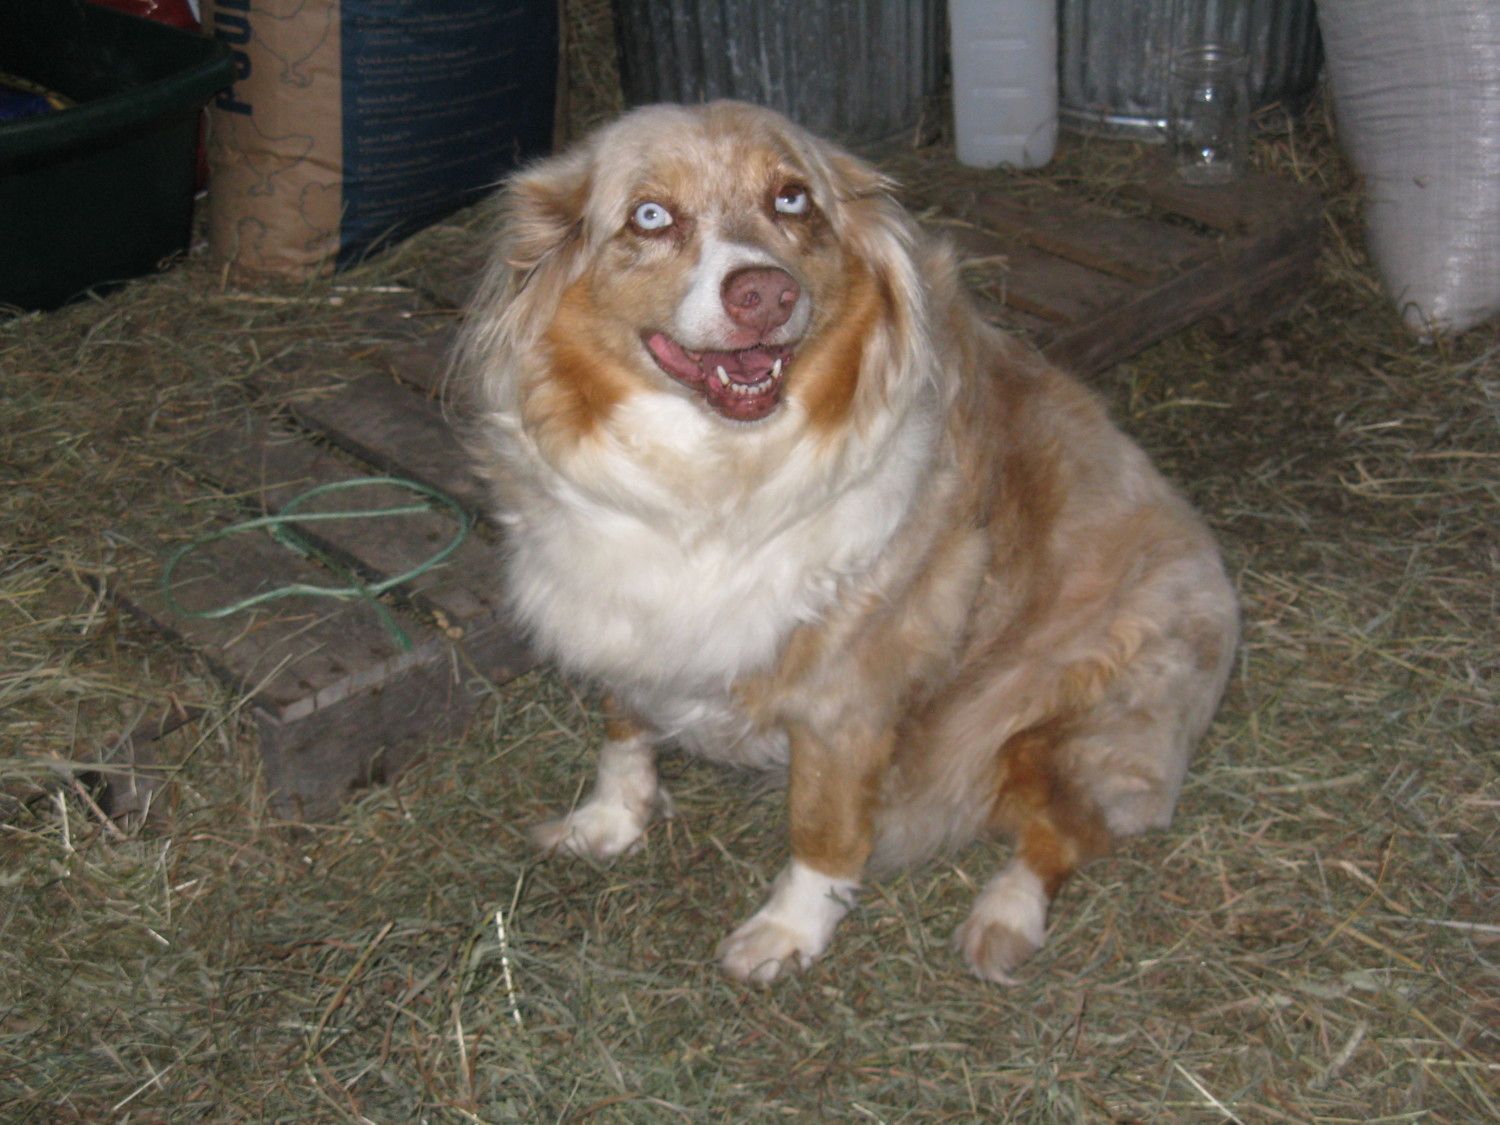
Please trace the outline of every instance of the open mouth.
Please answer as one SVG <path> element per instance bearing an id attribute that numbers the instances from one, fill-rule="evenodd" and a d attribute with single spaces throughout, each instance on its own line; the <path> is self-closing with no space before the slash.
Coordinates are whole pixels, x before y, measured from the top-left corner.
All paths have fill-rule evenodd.
<path id="1" fill-rule="evenodd" d="M 663 333 L 643 333 L 643 343 L 661 368 L 676 381 L 698 392 L 712 409 L 726 418 L 737 421 L 755 421 L 772 413 L 780 402 L 786 374 L 795 353 L 790 346 L 763 344 L 737 351 L 690 351 Z"/>

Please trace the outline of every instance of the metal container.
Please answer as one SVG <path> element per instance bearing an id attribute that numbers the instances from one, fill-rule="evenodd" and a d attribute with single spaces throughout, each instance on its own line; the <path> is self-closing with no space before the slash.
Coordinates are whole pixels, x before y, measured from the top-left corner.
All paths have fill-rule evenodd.
<path id="1" fill-rule="evenodd" d="M 1251 114 L 1277 104 L 1291 114 L 1301 110 L 1315 91 L 1322 55 L 1313 0 L 1059 0 L 1059 114 L 1062 124 L 1077 131 L 1150 140 L 1164 139 L 1169 86 L 1168 67 L 1173 51 L 1211 41 L 1242 49 L 1247 57 Z"/>
<path id="2" fill-rule="evenodd" d="M 227 48 L 192 33 L 88 4 L 0 0 L 0 70 L 28 79 L 77 103 L 63 110 L 0 123 L 0 306 L 51 310 L 91 289 L 100 290 L 154 270 L 164 259 L 188 247 L 191 232 L 199 123 L 203 104 L 232 81 L 233 67 Z"/>
<path id="3" fill-rule="evenodd" d="M 946 50 L 946 0 L 847 0 L 812 4 L 802 0 L 614 0 L 622 85 L 627 103 L 635 105 L 664 101 L 690 103 L 732 97 L 777 109 L 814 132 L 852 143 L 883 141 L 917 128 L 943 81 Z"/>

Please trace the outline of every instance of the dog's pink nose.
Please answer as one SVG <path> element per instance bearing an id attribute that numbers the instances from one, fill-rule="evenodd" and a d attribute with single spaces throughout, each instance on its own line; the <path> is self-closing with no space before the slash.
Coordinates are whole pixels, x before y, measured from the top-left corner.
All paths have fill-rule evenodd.
<path id="1" fill-rule="evenodd" d="M 763 334 L 787 323 L 800 296 L 800 286 L 790 274 L 778 268 L 764 267 L 747 267 L 731 273 L 724 281 L 721 298 L 725 311 L 736 324 Z"/>

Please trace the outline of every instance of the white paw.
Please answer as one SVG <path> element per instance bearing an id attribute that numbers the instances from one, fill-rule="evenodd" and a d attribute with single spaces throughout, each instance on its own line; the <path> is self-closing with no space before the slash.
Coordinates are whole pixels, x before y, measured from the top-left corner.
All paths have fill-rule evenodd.
<path id="1" fill-rule="evenodd" d="M 602 861 L 614 858 L 641 846 L 649 816 L 617 802 L 596 801 L 591 799 L 568 814 L 533 826 L 529 834 L 535 846 L 548 853 L 563 851 L 579 857 Z"/>
<path id="2" fill-rule="evenodd" d="M 718 956 L 724 970 L 737 979 L 759 984 L 768 984 L 788 971 L 807 968 L 827 947 L 829 936 L 795 929 L 757 914 L 743 924 L 722 941 L 718 949 Z"/>
<path id="3" fill-rule="evenodd" d="M 1015 984 L 1014 971 L 1042 946 L 1045 938 L 1046 914 L 1049 901 L 1040 880 L 1023 864 L 1013 862 L 988 883 L 976 900 L 970 914 L 954 935 L 954 943 L 973 973 L 983 979 L 1004 984 Z"/>
<path id="4" fill-rule="evenodd" d="M 766 905 L 722 941 L 716 953 L 724 970 L 736 979 L 766 985 L 787 971 L 808 968 L 826 949 L 838 923 L 852 906 L 857 882 L 823 875 L 794 861 L 778 876 Z"/>
<path id="5" fill-rule="evenodd" d="M 530 830 L 531 841 L 545 852 L 565 851 L 585 859 L 608 860 L 639 847 L 653 812 L 660 810 L 669 817 L 673 814 L 671 798 L 658 782 L 654 764 L 654 751 L 650 740 L 643 736 L 607 740 L 601 748 L 594 788 L 588 799 L 567 815 L 541 823 Z"/>

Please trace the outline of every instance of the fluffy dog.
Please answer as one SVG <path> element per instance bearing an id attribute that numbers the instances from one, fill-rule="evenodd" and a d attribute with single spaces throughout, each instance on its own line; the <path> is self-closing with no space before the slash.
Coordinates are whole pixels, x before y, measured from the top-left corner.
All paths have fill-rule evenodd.
<path id="1" fill-rule="evenodd" d="M 1014 857 L 981 891 L 955 942 L 976 975 L 1003 982 L 1043 942 L 1049 902 L 1074 869 L 1121 837 L 1169 822 L 1192 747 L 1216 711 L 1237 641 L 1236 599 L 1206 527 L 1078 383 L 980 320 L 962 290 L 951 249 L 921 234 L 878 171 L 766 110 L 721 102 L 638 109 L 513 179 L 502 194 L 494 260 L 470 310 L 457 367 L 476 398 L 469 442 L 509 535 L 508 602 L 543 654 L 606 689 L 608 721 L 593 791 L 583 803 L 533 832 L 540 847 L 606 860 L 638 845 L 654 813 L 669 808 L 653 759 L 663 743 L 736 765 L 786 769 L 791 854 L 762 907 L 719 944 L 721 965 L 733 976 L 764 983 L 823 954 L 863 879 L 991 832 L 1014 838 Z"/>

